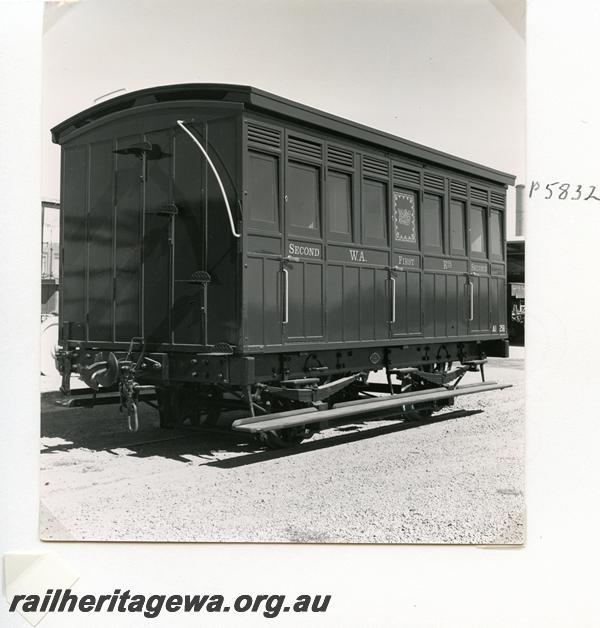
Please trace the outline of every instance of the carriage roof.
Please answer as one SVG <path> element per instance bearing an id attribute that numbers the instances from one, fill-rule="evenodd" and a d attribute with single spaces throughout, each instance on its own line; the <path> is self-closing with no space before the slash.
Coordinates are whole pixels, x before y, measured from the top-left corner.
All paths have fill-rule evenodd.
<path id="1" fill-rule="evenodd" d="M 311 127 L 370 144 L 382 149 L 402 154 L 427 164 L 440 166 L 485 179 L 503 185 L 513 185 L 516 179 L 513 175 L 481 165 L 337 116 L 250 86 L 222 84 L 200 84 L 169 85 L 144 89 L 122 95 L 89 108 L 67 119 L 52 129 L 52 138 L 55 143 L 62 144 L 72 132 L 113 113 L 161 102 L 206 100 L 240 104 L 249 110 L 272 115 Z"/>

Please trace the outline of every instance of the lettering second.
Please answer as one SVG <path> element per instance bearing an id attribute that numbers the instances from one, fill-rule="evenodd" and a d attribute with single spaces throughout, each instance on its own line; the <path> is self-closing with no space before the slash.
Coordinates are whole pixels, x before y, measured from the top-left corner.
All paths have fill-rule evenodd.
<path id="1" fill-rule="evenodd" d="M 296 256 L 315 257 L 320 257 L 321 253 L 320 248 L 316 247 L 313 247 L 291 243 L 289 243 L 288 251 L 290 255 Z"/>

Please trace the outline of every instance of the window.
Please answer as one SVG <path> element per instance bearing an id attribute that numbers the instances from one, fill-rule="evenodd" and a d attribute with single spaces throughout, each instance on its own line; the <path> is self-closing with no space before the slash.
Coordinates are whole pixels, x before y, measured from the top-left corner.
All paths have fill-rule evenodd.
<path id="1" fill-rule="evenodd" d="M 387 218 L 387 186 L 385 183 L 371 180 L 364 180 L 363 231 L 365 240 L 376 240 L 380 243 L 387 243 L 387 230 L 386 226 Z"/>
<path id="2" fill-rule="evenodd" d="M 260 153 L 250 152 L 247 206 L 251 220 L 269 224 L 273 230 L 279 231 L 279 211 L 278 161 L 277 157 Z"/>
<path id="3" fill-rule="evenodd" d="M 503 255 L 502 238 L 502 219 L 501 212 L 495 210 L 491 210 L 490 215 L 490 256 L 495 258 L 502 259 Z"/>
<path id="4" fill-rule="evenodd" d="M 334 234 L 342 235 L 346 236 L 345 240 L 351 240 L 352 229 L 351 216 L 351 185 L 352 181 L 350 175 L 337 172 L 329 171 L 327 181 L 327 207 L 329 231 Z"/>
<path id="5" fill-rule="evenodd" d="M 450 206 L 450 248 L 452 254 L 466 254 L 465 243 L 465 206 L 464 202 L 458 201 L 451 201 Z"/>
<path id="6" fill-rule="evenodd" d="M 424 248 L 432 249 L 439 252 L 443 250 L 443 222 L 442 214 L 443 210 L 441 197 L 425 194 L 422 206 L 422 218 L 423 224 L 422 239 Z"/>
<path id="7" fill-rule="evenodd" d="M 287 214 L 290 226 L 298 231 L 311 235 L 319 235 L 320 229 L 320 202 L 319 167 L 296 163 L 290 163 L 288 168 L 287 189 Z"/>
<path id="8" fill-rule="evenodd" d="M 392 221 L 394 242 L 400 246 L 417 244 L 416 209 L 416 198 L 415 193 L 406 191 L 394 190 L 393 197 L 393 214 Z"/>
<path id="9" fill-rule="evenodd" d="M 480 256 L 485 256 L 487 252 L 486 239 L 486 230 L 485 209 L 481 207 L 471 207 L 470 212 L 470 245 L 471 253 Z"/>

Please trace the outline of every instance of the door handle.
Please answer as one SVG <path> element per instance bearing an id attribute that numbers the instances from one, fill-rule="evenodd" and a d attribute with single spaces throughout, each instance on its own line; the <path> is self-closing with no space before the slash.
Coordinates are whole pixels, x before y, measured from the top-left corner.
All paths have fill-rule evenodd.
<path id="1" fill-rule="evenodd" d="M 396 322 L 396 281 L 393 275 L 390 279 L 392 289 L 391 292 L 391 318 L 390 323 L 392 324 Z"/>
<path id="2" fill-rule="evenodd" d="M 286 267 L 282 269 L 284 281 L 284 314 L 282 322 L 287 324 L 289 319 L 289 272 Z"/>

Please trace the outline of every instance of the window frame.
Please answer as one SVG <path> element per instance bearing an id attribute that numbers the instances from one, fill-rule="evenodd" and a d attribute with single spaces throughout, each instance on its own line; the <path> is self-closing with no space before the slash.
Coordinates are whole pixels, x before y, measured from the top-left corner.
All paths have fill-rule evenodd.
<path id="1" fill-rule="evenodd" d="M 488 208 L 483 205 L 478 205 L 480 204 L 469 202 L 469 212 L 468 235 L 469 235 L 468 244 L 469 256 L 481 259 L 488 259 L 489 251 L 489 236 L 488 231 L 489 231 Z M 471 213 L 474 209 L 482 211 L 481 212 L 483 222 L 482 227 L 482 234 L 484 245 L 484 252 L 473 251 L 472 244 L 472 228 Z"/>
<path id="2" fill-rule="evenodd" d="M 361 206 L 360 217 L 362 244 L 366 246 L 385 248 L 389 248 L 390 236 L 390 186 L 390 182 L 388 178 L 382 178 L 367 176 L 363 174 L 361 181 Z M 384 212 L 383 220 L 384 232 L 384 238 L 379 238 L 368 236 L 366 232 L 366 189 L 365 182 L 379 184 L 383 186 Z"/>
<path id="3" fill-rule="evenodd" d="M 421 239 L 420 237 L 421 249 L 424 254 L 444 255 L 446 250 L 445 239 L 446 222 L 445 217 L 445 198 L 444 194 L 427 191 L 423 191 L 421 200 L 420 223 L 421 226 L 420 231 Z M 428 196 L 439 200 L 440 218 L 441 224 L 439 225 L 440 247 L 425 243 L 425 200 Z"/>
<path id="4" fill-rule="evenodd" d="M 468 245 L 469 233 L 467 223 L 467 209 L 468 205 L 466 199 L 462 198 L 452 198 L 451 196 L 448 207 L 448 248 L 450 256 L 455 256 L 466 257 L 468 253 Z M 452 203 L 459 203 L 462 207 L 462 232 L 464 245 L 462 249 L 453 248 L 452 243 Z"/>
<path id="5" fill-rule="evenodd" d="M 287 236 L 293 238 L 303 238 L 322 241 L 324 230 L 323 220 L 324 216 L 324 206 L 323 164 L 310 160 L 302 160 L 295 157 L 291 158 L 287 155 L 286 162 L 285 195 L 285 228 Z M 298 166 L 301 168 L 316 170 L 317 192 L 317 217 L 319 222 L 318 227 L 312 228 L 293 225 L 291 220 L 289 204 L 290 180 L 290 166 Z"/>
<path id="6" fill-rule="evenodd" d="M 505 233 L 505 215 L 504 210 L 494 207 L 488 209 L 488 223 L 489 237 L 488 241 L 489 247 L 488 255 L 490 260 L 499 261 L 504 261 L 505 253 L 504 249 Z M 492 242 L 492 213 L 496 212 L 500 218 L 499 225 L 500 251 L 500 255 L 493 254 L 491 246 Z"/>
<path id="7" fill-rule="evenodd" d="M 333 242 L 349 243 L 353 243 L 356 237 L 354 219 L 355 209 L 354 178 L 354 171 L 341 169 L 331 167 L 327 167 L 325 181 L 325 204 L 324 211 L 326 223 L 326 231 L 327 239 Z M 347 177 L 349 182 L 349 233 L 347 233 L 331 230 L 330 215 L 330 208 L 329 204 L 330 198 L 330 183 L 331 175 L 343 177 Z"/>
<path id="8" fill-rule="evenodd" d="M 282 175 L 281 171 L 282 165 L 281 155 L 279 151 L 259 150 L 253 147 L 248 147 L 247 154 L 248 166 L 247 170 L 248 176 L 245 187 L 249 196 L 251 162 L 253 154 L 263 157 L 275 159 L 275 168 L 277 189 L 276 192 L 276 201 L 277 205 L 276 210 L 277 224 L 257 219 L 252 217 L 250 208 L 248 206 L 248 226 L 249 230 L 254 230 L 258 232 L 267 232 L 271 235 L 276 235 L 281 236 L 283 231 L 282 227 L 283 221 L 281 200 L 283 193 Z"/>

